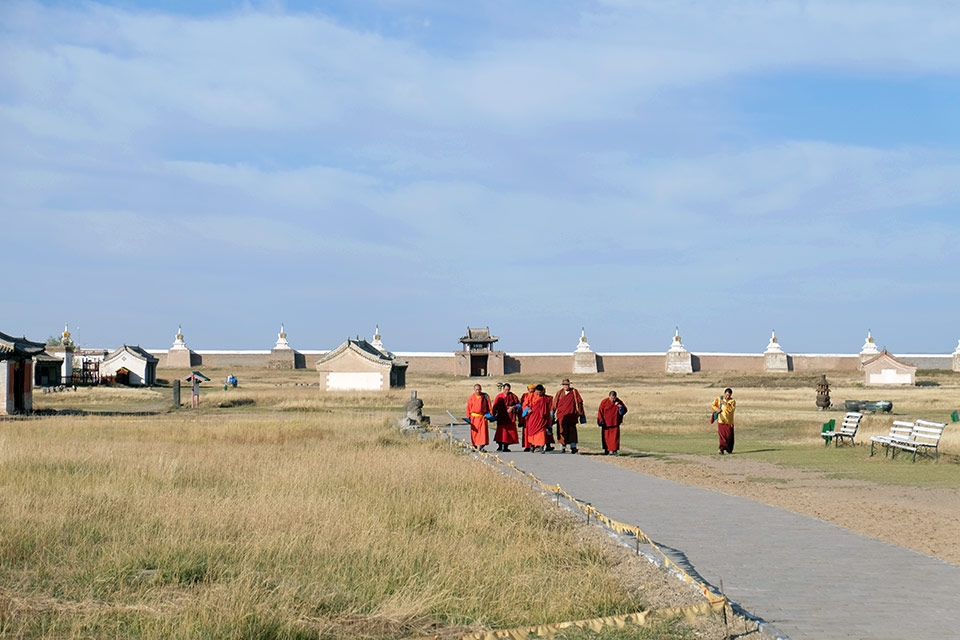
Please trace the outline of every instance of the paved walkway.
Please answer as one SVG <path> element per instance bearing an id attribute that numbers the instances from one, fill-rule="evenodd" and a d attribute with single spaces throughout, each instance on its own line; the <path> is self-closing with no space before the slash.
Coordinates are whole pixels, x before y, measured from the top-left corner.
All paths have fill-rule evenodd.
<path id="1" fill-rule="evenodd" d="M 607 464 L 601 456 L 585 455 L 524 453 L 514 444 L 512 453 L 496 454 L 549 484 L 559 484 L 563 490 L 615 520 L 639 527 L 680 566 L 718 591 L 722 580 L 724 594 L 737 605 L 768 625 L 766 631 L 792 640 L 834 638 L 891 639 L 960 637 L 960 567 L 901 547 L 872 539 L 826 522 L 739 497 L 688 486 Z M 469 439 L 467 426 L 453 428 L 455 438 Z M 495 442 L 486 449 L 496 451 Z"/>

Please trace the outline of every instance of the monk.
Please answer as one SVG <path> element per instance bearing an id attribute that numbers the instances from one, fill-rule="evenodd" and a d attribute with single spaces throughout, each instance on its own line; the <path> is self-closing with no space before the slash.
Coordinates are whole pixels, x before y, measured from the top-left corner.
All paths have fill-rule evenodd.
<path id="1" fill-rule="evenodd" d="M 519 443 L 516 419 L 519 415 L 521 406 L 520 399 L 512 392 L 510 383 L 504 383 L 500 394 L 494 399 L 492 413 L 496 420 L 497 426 L 494 439 L 498 444 L 498 451 L 509 452 L 509 445 Z"/>
<path id="2" fill-rule="evenodd" d="M 488 420 L 492 418 L 489 396 L 483 392 L 480 384 L 474 384 L 474 392 L 467 401 L 466 413 L 471 426 L 470 434 L 472 446 L 480 451 L 484 451 L 485 446 L 489 443 Z"/>
<path id="3" fill-rule="evenodd" d="M 620 427 L 627 409 L 626 405 L 618 397 L 616 391 L 610 391 L 607 398 L 603 399 L 599 405 L 597 422 L 602 431 L 601 443 L 603 447 L 603 455 L 613 454 L 617 456 L 620 446 Z"/>
<path id="4" fill-rule="evenodd" d="M 525 403 L 522 408 L 522 415 L 525 419 L 526 431 L 531 450 L 546 453 L 547 449 L 547 433 L 551 423 L 551 399 L 545 395 L 545 388 L 538 384 L 535 388 L 533 394 L 525 394 Z"/>
<path id="5" fill-rule="evenodd" d="M 582 398 L 577 390 L 572 387 L 569 378 L 563 378 L 561 388 L 555 395 L 553 401 L 553 408 L 557 425 L 557 439 L 562 447 L 561 452 L 565 453 L 568 444 L 571 448 L 571 453 L 578 454 L 578 424 L 586 422 Z"/>
<path id="6" fill-rule="evenodd" d="M 712 409 L 716 417 L 719 443 L 719 455 L 732 454 L 734 446 L 734 417 L 736 402 L 732 397 L 733 393 L 732 388 L 726 388 L 722 396 L 716 398 L 712 404 Z"/>
<path id="7" fill-rule="evenodd" d="M 530 447 L 525 423 L 525 419 L 522 414 L 522 407 L 525 406 L 528 396 L 533 397 L 536 384 L 527 384 L 527 390 L 521 397 L 521 414 L 517 416 L 517 422 L 518 426 L 521 430 L 521 442 L 523 447 L 523 451 L 528 452 L 532 451 Z"/>

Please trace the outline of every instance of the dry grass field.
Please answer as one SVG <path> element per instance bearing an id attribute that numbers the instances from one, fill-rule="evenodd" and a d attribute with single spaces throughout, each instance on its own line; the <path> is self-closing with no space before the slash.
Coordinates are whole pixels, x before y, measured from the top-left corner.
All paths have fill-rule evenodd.
<path id="1" fill-rule="evenodd" d="M 169 411 L 171 389 L 101 388 L 35 396 L 36 417 L 0 420 L 0 636 L 31 637 L 395 638 L 504 628 L 588 618 L 697 602 L 698 595 L 646 562 L 633 560 L 519 483 L 436 440 L 402 436 L 390 424 L 415 388 L 435 422 L 462 413 L 474 380 L 410 375 L 407 391 L 320 395 L 313 372 L 239 371 L 238 390 L 206 383 L 198 410 Z M 574 380 L 592 411 L 608 390 L 616 388 L 629 407 L 623 434 L 624 455 L 608 462 L 769 502 L 826 519 L 848 518 L 843 525 L 860 531 L 886 519 L 893 532 L 863 531 L 877 537 L 893 535 L 906 546 L 895 512 L 901 504 L 913 527 L 940 548 L 932 553 L 959 563 L 960 429 L 948 424 L 940 463 L 869 456 L 869 446 L 823 447 L 819 424 L 843 411 L 816 411 L 814 375 L 712 377 L 700 373 L 687 376 L 587 376 Z M 830 380 L 835 404 L 846 398 L 893 400 L 894 415 L 868 415 L 858 441 L 886 431 L 894 416 L 946 421 L 960 403 L 960 374 L 920 372 L 921 387 L 867 391 L 854 375 Z M 717 457 L 715 431 L 708 423 L 709 403 L 727 385 L 738 399 L 736 455 Z M 675 619 L 602 638 L 722 638 L 728 632 L 716 618 L 692 627 Z M 583 451 L 597 450 L 599 429 L 582 426 Z M 530 379 L 508 377 L 515 388 L 542 381 L 552 393 L 560 380 Z M 228 372 L 208 371 L 215 381 Z M 485 387 L 495 395 L 495 379 Z"/>

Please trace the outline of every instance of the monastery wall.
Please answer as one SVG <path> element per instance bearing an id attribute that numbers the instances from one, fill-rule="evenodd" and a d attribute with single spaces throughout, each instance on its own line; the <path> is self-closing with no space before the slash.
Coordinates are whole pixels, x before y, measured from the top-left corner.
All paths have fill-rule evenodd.
<path id="1" fill-rule="evenodd" d="M 191 368 L 281 368 L 312 369 L 327 350 L 274 350 L 225 351 L 207 350 L 189 351 Z M 572 353 L 526 353 L 504 354 L 504 373 L 545 376 L 574 374 L 574 357 Z M 684 353 L 684 358 L 689 357 L 690 371 L 764 373 L 766 369 L 765 355 L 761 353 Z M 649 374 L 666 372 L 668 353 L 615 353 L 595 353 L 598 373 L 617 374 Z M 801 373 L 851 372 L 859 370 L 862 354 L 785 354 L 788 370 Z M 457 351 L 444 352 L 396 352 L 394 356 L 408 362 L 407 374 L 455 375 Z M 923 370 L 960 370 L 960 355 L 955 354 L 909 354 L 896 357 Z M 184 368 L 184 349 L 174 356 L 172 350 L 150 349 L 149 353 L 158 359 L 158 369 Z"/>

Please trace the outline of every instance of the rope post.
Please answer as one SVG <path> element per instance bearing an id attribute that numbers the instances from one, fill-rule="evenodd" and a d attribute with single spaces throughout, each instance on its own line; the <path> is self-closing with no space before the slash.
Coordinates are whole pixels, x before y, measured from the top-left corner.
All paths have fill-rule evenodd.
<path id="1" fill-rule="evenodd" d="M 636 551 L 637 555 L 640 555 L 640 538 L 638 534 L 636 537 L 635 535 L 636 543 Z"/>
<path id="2" fill-rule="evenodd" d="M 559 484 L 556 493 L 556 503 L 559 508 L 560 500 L 560 495 Z"/>
<path id="3" fill-rule="evenodd" d="M 586 506 L 586 524 L 590 525 L 590 517 L 592 510 L 592 503 L 588 502 L 583 502 Z"/>

